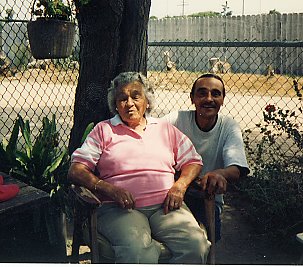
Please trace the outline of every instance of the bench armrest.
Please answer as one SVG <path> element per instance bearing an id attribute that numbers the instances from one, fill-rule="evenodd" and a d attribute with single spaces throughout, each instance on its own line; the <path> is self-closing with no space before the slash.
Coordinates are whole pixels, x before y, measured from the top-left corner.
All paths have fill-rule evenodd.
<path id="1" fill-rule="evenodd" d="M 83 203 L 89 204 L 94 206 L 98 206 L 102 204 L 102 202 L 88 189 L 82 186 L 80 186 L 72 184 L 70 188 L 71 190 L 76 196 L 79 200 L 85 202 Z"/>

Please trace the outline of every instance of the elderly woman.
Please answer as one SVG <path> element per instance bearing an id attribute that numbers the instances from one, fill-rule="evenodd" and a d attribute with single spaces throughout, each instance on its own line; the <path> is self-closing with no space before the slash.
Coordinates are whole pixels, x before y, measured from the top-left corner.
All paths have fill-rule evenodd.
<path id="1" fill-rule="evenodd" d="M 171 263 L 205 263 L 210 245 L 206 237 L 206 233 L 201 229 L 193 216 L 183 201 L 186 189 L 199 173 L 202 165 L 201 157 L 195 150 L 190 140 L 176 128 L 167 122 L 147 116 L 154 104 L 154 96 L 153 91 L 147 80 L 142 74 L 134 72 L 126 72 L 119 75 L 113 80 L 108 91 L 108 102 L 110 110 L 116 115 L 112 118 L 98 123 L 86 139 L 83 145 L 73 153 L 69 176 L 70 180 L 91 190 L 102 200 L 103 204 L 98 211 L 98 231 L 109 240 L 113 247 L 117 263 L 158 263 L 160 252 L 156 240 L 164 243 L 170 250 L 172 254 Z M 176 170 L 181 172 L 180 177 L 175 183 L 174 176 Z"/>

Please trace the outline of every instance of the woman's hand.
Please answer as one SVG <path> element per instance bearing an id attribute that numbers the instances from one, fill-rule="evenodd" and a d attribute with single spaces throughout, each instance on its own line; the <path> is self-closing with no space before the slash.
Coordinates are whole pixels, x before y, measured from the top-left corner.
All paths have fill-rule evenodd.
<path id="1" fill-rule="evenodd" d="M 131 193 L 128 191 L 122 188 L 115 186 L 113 186 L 111 192 L 112 193 L 107 195 L 114 200 L 116 202 L 123 208 L 128 209 L 133 209 L 135 206 L 135 201 Z"/>
<path id="2" fill-rule="evenodd" d="M 182 205 L 185 193 L 187 188 L 186 184 L 177 181 L 174 184 L 168 192 L 166 198 L 164 202 L 164 214 L 166 214 L 170 211 L 175 209 L 179 209 Z"/>

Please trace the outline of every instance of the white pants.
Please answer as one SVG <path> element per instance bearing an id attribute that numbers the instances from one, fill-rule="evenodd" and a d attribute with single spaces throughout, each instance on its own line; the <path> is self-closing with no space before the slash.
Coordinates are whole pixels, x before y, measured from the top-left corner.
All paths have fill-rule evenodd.
<path id="1" fill-rule="evenodd" d="M 168 247 L 172 254 L 171 263 L 179 264 L 206 263 L 208 253 L 210 247 L 210 243 L 207 239 L 205 231 L 199 227 L 197 222 L 185 204 L 179 209 L 171 211 L 164 216 L 162 205 L 158 205 L 130 210 L 124 209 L 113 203 L 108 203 L 101 206 L 98 210 L 98 232 L 107 238 L 112 245 L 115 252 L 116 263 L 158 263 L 160 252 L 159 247 L 153 239 L 163 243 Z"/>

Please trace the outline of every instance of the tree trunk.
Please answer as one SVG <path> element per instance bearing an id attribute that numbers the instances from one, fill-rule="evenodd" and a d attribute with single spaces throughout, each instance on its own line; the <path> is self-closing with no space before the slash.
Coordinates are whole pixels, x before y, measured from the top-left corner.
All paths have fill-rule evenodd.
<path id="1" fill-rule="evenodd" d="M 95 123 L 110 118 L 110 114 L 107 103 L 107 89 L 112 79 L 121 72 L 126 71 L 139 71 L 146 74 L 147 54 L 147 29 L 151 0 L 90 0 L 88 4 L 80 6 L 79 0 L 76 0 L 77 14 L 80 38 L 80 70 L 74 105 L 74 124 L 71 133 L 69 145 L 69 150 L 70 154 L 79 146 L 82 136 L 87 125 L 91 122 Z"/>

